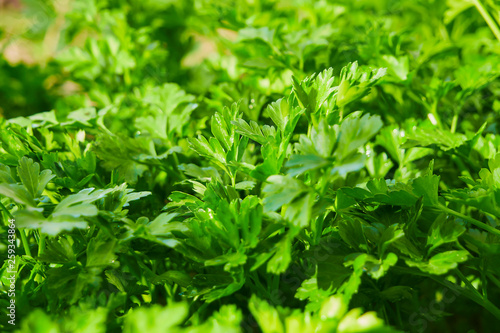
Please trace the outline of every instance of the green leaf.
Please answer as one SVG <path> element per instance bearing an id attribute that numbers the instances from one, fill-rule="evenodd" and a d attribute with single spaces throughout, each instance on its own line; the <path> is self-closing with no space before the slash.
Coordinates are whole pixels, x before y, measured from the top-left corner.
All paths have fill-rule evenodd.
<path id="1" fill-rule="evenodd" d="M 396 241 L 404 236 L 404 232 L 401 228 L 401 226 L 397 224 L 392 224 L 394 225 L 389 226 L 382 234 L 379 240 L 379 256 L 382 257 L 384 256 L 385 252 L 390 245 L 391 243 L 396 242 Z"/>
<path id="2" fill-rule="evenodd" d="M 19 162 L 19 166 L 17 169 L 18 174 L 23 184 L 32 197 L 36 197 L 38 191 L 39 179 L 40 167 L 38 163 L 34 163 L 33 160 L 23 156 Z"/>
<path id="3" fill-rule="evenodd" d="M 287 174 L 291 176 L 301 175 L 305 172 L 328 166 L 330 162 L 316 155 L 292 155 L 289 159 L 284 165 L 290 169 Z"/>
<path id="4" fill-rule="evenodd" d="M 387 69 L 383 68 L 370 70 L 364 70 L 359 67 L 357 62 L 349 63 L 349 64 L 342 68 L 340 75 L 341 79 L 336 97 L 336 105 L 341 108 L 350 103 L 366 96 L 370 91 L 370 87 L 376 85 L 385 74 Z"/>
<path id="5" fill-rule="evenodd" d="M 436 145 L 443 150 L 446 151 L 459 147 L 466 142 L 467 138 L 464 134 L 456 133 L 452 133 L 427 123 L 425 123 L 417 127 L 414 127 L 414 131 L 406 132 L 406 137 L 407 139 L 404 144 L 399 147 L 401 148 L 424 147 L 432 145 Z"/>
<path id="6" fill-rule="evenodd" d="M 36 205 L 31 194 L 26 190 L 25 186 L 20 185 L 16 184 L 8 184 L 2 183 L 0 186 L 0 194 L 6 197 L 11 199 L 20 204 L 25 205 L 29 207 L 36 207 Z"/>
<path id="7" fill-rule="evenodd" d="M 284 205 L 288 204 L 300 195 L 309 189 L 300 181 L 289 176 L 274 175 L 267 179 L 267 184 L 263 187 L 263 192 L 265 195 L 263 202 L 265 211 L 269 212 L 271 211 L 275 211 Z"/>
<path id="8" fill-rule="evenodd" d="M 439 204 L 438 197 L 438 189 L 439 185 L 440 177 L 435 175 L 425 175 L 427 176 L 420 177 L 413 180 L 412 185 L 413 189 L 413 193 L 418 197 L 423 197 L 423 201 L 424 205 L 431 206 L 436 206 Z"/>
<path id="9" fill-rule="evenodd" d="M 279 312 L 265 301 L 261 300 L 255 296 L 252 296 L 249 302 L 249 309 L 263 331 L 263 333 L 284 333 L 285 329 L 280 319 Z"/>
<path id="10" fill-rule="evenodd" d="M 264 212 L 272 212 L 286 205 L 286 207 L 282 209 L 285 219 L 295 226 L 304 227 L 309 225 L 312 207 L 314 203 L 314 198 L 307 187 L 300 181 L 289 176 L 280 176 L 276 175 L 268 178 L 267 183 L 263 188 L 263 192 L 265 195 L 264 201 Z"/>
<path id="11" fill-rule="evenodd" d="M 448 251 L 437 254 L 430 258 L 428 262 L 417 262 L 409 260 L 406 260 L 406 264 L 411 267 L 417 267 L 422 271 L 428 273 L 436 275 L 442 275 L 457 267 L 459 263 L 467 261 L 469 253 L 464 250 L 455 250 L 451 251 Z"/>
<path id="12" fill-rule="evenodd" d="M 344 119 L 344 120 L 340 126 L 337 148 L 334 155 L 340 160 L 344 159 L 349 155 L 355 152 L 360 147 L 366 144 L 379 130 L 383 124 L 379 116 L 371 116 L 367 114 L 361 116 L 361 113 L 354 113 Z"/>
<path id="13" fill-rule="evenodd" d="M 361 221 L 357 219 L 346 218 L 338 222 L 339 234 L 342 238 L 348 245 L 354 249 L 359 250 L 368 250 L 367 241 L 363 229 L 363 225 Z"/>
<path id="14" fill-rule="evenodd" d="M 40 229 L 41 232 L 48 235 L 55 236 L 61 233 L 61 232 L 76 229 L 87 229 L 88 223 L 82 218 L 69 215 L 57 216 L 52 216 L 46 219 L 40 212 L 36 211 L 20 210 L 14 215 L 16 220 L 16 225 L 21 228 L 36 229 Z M 90 213 L 81 212 L 74 215 L 78 215 L 88 214 Z"/>
<path id="15" fill-rule="evenodd" d="M 81 190 L 81 191 L 76 194 L 68 196 L 59 203 L 55 208 L 52 214 L 53 217 L 62 216 L 70 216 L 74 217 L 87 216 L 96 216 L 98 211 L 96 206 L 92 204 L 94 202 L 104 197 L 115 189 L 95 190 L 92 188 Z"/>
<path id="16" fill-rule="evenodd" d="M 110 265 L 114 262 L 116 258 L 115 252 L 116 241 L 111 239 L 107 239 L 98 236 L 90 240 L 87 246 L 87 258 L 86 267 L 104 267 Z"/>
<path id="17" fill-rule="evenodd" d="M 398 302 L 404 299 L 409 300 L 411 300 L 412 296 L 412 288 L 407 286 L 392 286 L 380 292 L 380 297 L 385 300 L 387 300 L 394 303 L 394 302 Z"/>
<path id="18" fill-rule="evenodd" d="M 268 105 L 266 110 L 268 114 L 274 123 L 278 128 L 284 135 L 288 135 L 290 133 L 284 133 L 290 120 L 294 115 L 298 113 L 297 109 L 292 109 L 292 108 L 285 98 L 282 98 Z"/>
<path id="19" fill-rule="evenodd" d="M 132 311 L 125 317 L 124 321 L 123 332 L 126 333 L 149 332 L 158 332 L 169 329 L 176 330 L 178 325 L 182 323 L 188 314 L 188 306 L 184 303 L 173 303 L 166 307 L 164 307 L 157 305 L 147 308 L 138 308 Z"/>
<path id="20" fill-rule="evenodd" d="M 205 266 L 213 266 L 224 265 L 224 270 L 228 272 L 230 272 L 232 268 L 234 268 L 245 264 L 247 260 L 247 259 L 246 255 L 236 252 L 238 253 L 232 253 L 223 255 L 209 260 L 205 261 Z"/>
<path id="21" fill-rule="evenodd" d="M 463 225 L 458 224 L 454 219 L 447 218 L 444 214 L 440 214 L 436 219 L 430 228 L 429 233 L 427 239 L 427 246 L 431 246 L 429 247 L 428 254 L 432 252 L 436 248 L 443 244 L 458 241 L 459 237 L 467 230 Z"/>
<path id="22" fill-rule="evenodd" d="M 337 332 L 341 333 L 368 332 L 387 333 L 396 332 L 393 329 L 384 325 L 384 321 L 382 319 L 378 318 L 376 312 L 367 312 L 363 314 L 363 310 L 357 308 L 348 312 L 344 318 L 339 322 Z"/>
<path id="23" fill-rule="evenodd" d="M 250 124 L 246 123 L 243 119 L 237 119 L 236 121 L 232 121 L 232 123 L 236 128 L 236 132 L 253 140 L 257 142 L 262 145 L 266 144 L 270 139 L 269 137 L 265 135 L 257 123 L 253 121 L 250 121 Z M 266 132 L 273 132 L 271 130 Z"/>
<path id="24" fill-rule="evenodd" d="M 94 145 L 94 149 L 95 153 L 100 160 L 102 165 L 109 170 L 115 170 L 119 175 L 119 177 L 130 183 L 134 183 L 149 169 L 146 165 L 140 161 L 141 157 L 146 156 L 155 156 L 157 152 L 151 151 L 150 141 L 143 138 L 135 138 L 133 139 L 119 136 L 101 135 Z"/>
<path id="25" fill-rule="evenodd" d="M 226 164 L 226 154 L 223 149 L 218 140 L 214 138 L 210 138 L 210 142 L 203 136 L 201 135 L 197 138 L 193 138 L 189 140 L 191 148 L 199 154 L 203 156 L 209 157 L 214 159 L 222 164 Z"/>
<path id="26" fill-rule="evenodd" d="M 138 130 L 150 133 L 152 136 L 164 139 L 170 138 L 175 133 L 182 134 L 183 130 L 189 122 L 189 118 L 192 112 L 196 109 L 197 105 L 193 103 L 195 98 L 191 95 L 185 93 L 178 85 L 171 83 L 166 83 L 161 86 L 147 87 L 143 93 L 144 95 L 142 102 L 150 107 L 148 112 L 141 116 L 135 118 L 135 125 Z"/>

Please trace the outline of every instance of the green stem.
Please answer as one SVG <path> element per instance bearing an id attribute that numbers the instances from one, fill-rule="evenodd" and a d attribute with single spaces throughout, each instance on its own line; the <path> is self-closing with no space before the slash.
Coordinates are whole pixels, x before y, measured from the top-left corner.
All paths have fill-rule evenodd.
<path id="1" fill-rule="evenodd" d="M 384 318 L 384 320 L 387 324 L 388 323 L 390 322 L 386 307 L 385 303 L 382 303 L 382 310 Z"/>
<path id="2" fill-rule="evenodd" d="M 266 297 L 268 297 L 268 293 L 267 289 L 263 286 L 259 279 L 257 272 L 255 272 L 250 276 L 251 278 L 251 280 L 250 280 L 257 289 L 258 290 L 264 295 L 266 295 Z"/>
<path id="3" fill-rule="evenodd" d="M 232 183 L 232 187 L 235 188 L 236 184 L 237 170 L 235 170 L 234 174 L 231 178 Z"/>
<path id="4" fill-rule="evenodd" d="M 5 212 L 9 219 L 14 219 L 13 215 L 9 212 L 9 210 L 5 207 L 1 201 L 0 202 L 0 208 Z"/>
<path id="5" fill-rule="evenodd" d="M 439 128 L 443 128 L 443 126 L 440 118 L 437 111 L 438 101 L 435 101 L 432 105 L 430 109 L 430 113 L 433 115 L 435 122 L 436 120 L 436 124 Z"/>
<path id="6" fill-rule="evenodd" d="M 452 119 L 451 130 L 450 128 L 451 133 L 455 133 L 457 125 L 458 119 L 458 114 L 454 114 L 453 118 Z"/>
<path id="7" fill-rule="evenodd" d="M 189 311 L 190 315 L 182 322 L 181 326 L 183 326 L 191 320 L 195 314 L 199 312 L 201 313 L 202 312 L 208 307 L 209 303 L 207 302 L 203 302 L 197 309 L 193 311 L 193 309 L 196 305 L 198 300 L 199 299 L 195 298 L 193 303 L 190 304 Z M 198 323 L 194 322 L 192 324 L 196 325 Z"/>
<path id="8" fill-rule="evenodd" d="M 271 286 L 271 292 L 278 290 L 279 290 L 280 278 L 280 276 L 278 275 L 272 275 L 272 283 L 270 284 Z"/>
<path id="9" fill-rule="evenodd" d="M 45 234 L 41 233 L 40 234 L 40 240 L 38 246 L 38 254 L 39 258 L 43 253 L 45 248 L 45 241 L 46 237 Z"/>
<path id="10" fill-rule="evenodd" d="M 58 204 L 59 202 L 58 200 L 54 198 L 52 194 L 51 195 L 50 191 L 46 190 L 45 189 L 44 194 L 47 195 L 53 204 Z M 97 180 L 100 181 L 100 179 Z M 97 177 L 92 177 L 95 178 Z"/>
<path id="11" fill-rule="evenodd" d="M 486 299 L 485 299 L 479 294 L 475 292 L 457 285 L 448 281 L 441 277 L 422 272 L 422 271 L 415 269 L 403 267 L 393 267 L 392 270 L 394 271 L 398 271 L 401 273 L 415 275 L 424 276 L 431 279 L 455 292 L 460 294 L 468 298 L 484 308 L 497 318 L 500 321 L 500 309 L 495 305 Z"/>
<path id="12" fill-rule="evenodd" d="M 444 212 L 449 214 L 460 218 L 465 220 L 469 222 L 477 227 L 489 232 L 498 236 L 500 236 L 500 230 L 497 229 L 473 218 L 462 214 L 451 209 L 445 206 L 440 204 L 438 207 L 440 209 Z"/>
<path id="13" fill-rule="evenodd" d="M 493 315 L 500 321 L 500 309 L 488 300 L 483 298 L 474 288 L 474 291 L 457 286 L 450 282 L 445 280 L 441 281 L 438 277 L 434 276 L 428 276 L 435 281 L 441 284 L 462 294 L 479 305 L 483 307 Z"/>
<path id="14" fill-rule="evenodd" d="M 481 289 L 483 297 L 487 299 L 488 297 L 488 289 L 487 291 L 488 284 L 487 275 L 486 277 L 487 267 L 485 258 L 482 258 L 481 261 L 481 272 L 480 270 L 481 278 Z"/>
<path id="15" fill-rule="evenodd" d="M 500 40 L 500 30 L 498 26 L 492 18 L 491 16 L 485 7 L 480 0 L 472 0 L 473 3 L 493 33 L 498 40 L 499 42 Z"/>
<path id="16" fill-rule="evenodd" d="M 339 114 L 339 122 L 340 124 L 343 120 L 344 112 L 344 107 L 342 107 L 344 106 L 340 107 Z"/>
<path id="17" fill-rule="evenodd" d="M 21 236 L 21 241 L 23 245 L 24 251 L 25 249 L 25 254 L 30 257 L 32 257 L 31 251 L 30 250 L 29 245 L 25 231 L 26 230 L 19 228 L 21 229 L 18 229 Z"/>
<path id="18" fill-rule="evenodd" d="M 466 166 L 463 162 L 462 159 L 455 155 L 454 155 L 451 157 L 453 162 L 457 165 L 462 175 L 464 175 L 469 178 L 472 179 L 474 179 L 473 178 L 470 172 Z M 467 186 L 470 188 L 472 188 L 471 184 Z M 466 160 L 469 158 L 465 157 Z"/>
<path id="19" fill-rule="evenodd" d="M 396 304 L 396 313 L 397 317 L 396 317 L 399 327 L 403 327 L 403 319 L 402 321 L 401 313 L 399 305 L 400 304 Z"/>
<path id="20" fill-rule="evenodd" d="M 18 228 L 18 230 L 21 236 L 21 241 L 23 245 L 24 251 L 25 249 L 25 254 L 31 257 L 31 252 L 29 248 L 29 244 L 27 239 L 26 234 L 24 229 Z M 4 205 L 0 201 L 0 207 L 7 215 L 9 219 L 15 220 L 14 217 Z"/>
<path id="21" fill-rule="evenodd" d="M 491 274 L 487 274 L 487 277 L 498 287 L 496 288 L 500 288 L 500 280 L 497 279 L 494 275 L 490 273 Z"/>
<path id="22" fill-rule="evenodd" d="M 475 294 L 477 296 L 482 298 L 483 296 L 479 292 L 466 277 L 460 270 L 456 269 L 455 268 L 455 272 L 460 279 L 462 280 L 469 290 Z"/>
<path id="23" fill-rule="evenodd" d="M 170 299 L 173 299 L 173 294 L 174 296 L 172 289 L 172 287 L 167 283 L 163 284 L 165 285 L 165 288 Z"/>
<path id="24" fill-rule="evenodd" d="M 174 161 L 176 165 L 176 167 L 175 167 L 178 172 L 179 175 L 182 180 L 185 180 L 186 178 L 183 172 L 179 170 L 179 165 L 180 165 L 178 157 L 176 153 L 177 152 L 173 152 L 172 154 L 174 159 Z"/>

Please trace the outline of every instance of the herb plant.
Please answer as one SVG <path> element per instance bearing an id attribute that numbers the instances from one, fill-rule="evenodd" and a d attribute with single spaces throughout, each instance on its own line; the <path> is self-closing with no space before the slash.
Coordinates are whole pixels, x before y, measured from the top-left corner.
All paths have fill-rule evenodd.
<path id="1" fill-rule="evenodd" d="M 21 86 L 37 86 L 47 94 L 17 109 L 15 100 L 0 101 L 4 116 L 0 121 L 0 255 L 2 259 L 0 301 L 3 314 L 13 299 L 9 292 L 13 267 L 15 279 L 16 326 L 6 314 L 0 320 L 0 330 L 22 332 L 370 332 L 496 332 L 500 319 L 500 49 L 500 6 L 496 1 L 370 0 L 349 1 L 263 0 L 138 1 L 73 0 L 65 13 L 58 13 L 60 2 L 45 4 L 48 12 L 64 17 L 56 53 L 46 67 L 36 67 L 37 78 L 21 76 Z M 9 221 L 16 221 L 15 268 L 9 258 Z M 1 63 L 0 77 L 7 77 L 22 67 Z M 39 39 L 58 20 L 53 18 L 36 31 Z M 9 96 L 14 87 L 0 83 L 0 96 Z M 77 87 L 69 95 L 60 89 L 69 83 Z M 25 8 L 40 6 L 40 2 L 30 1 Z M 45 76 L 56 82 L 48 88 Z M 30 30 L 24 38 L 34 38 Z"/>

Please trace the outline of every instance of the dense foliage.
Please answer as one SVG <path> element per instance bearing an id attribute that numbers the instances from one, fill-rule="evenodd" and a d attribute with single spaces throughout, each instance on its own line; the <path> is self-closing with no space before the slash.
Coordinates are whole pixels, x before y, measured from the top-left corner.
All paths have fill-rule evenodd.
<path id="1" fill-rule="evenodd" d="M 0 301 L 3 314 L 8 304 L 8 220 L 15 219 L 17 242 L 16 257 L 16 327 L 2 314 L 0 331 L 35 332 L 399 332 L 497 332 L 500 316 L 500 5 L 495 0 L 337 0 L 220 0 L 153 1 L 73 0 L 65 10 L 54 57 L 44 64 L 26 65 L 0 60 L 0 204 L 1 212 L 0 255 L 2 259 Z M 61 17 L 60 2 L 30 1 L 24 6 L 25 16 L 39 18 L 21 37 L 34 42 L 42 40 Z"/>

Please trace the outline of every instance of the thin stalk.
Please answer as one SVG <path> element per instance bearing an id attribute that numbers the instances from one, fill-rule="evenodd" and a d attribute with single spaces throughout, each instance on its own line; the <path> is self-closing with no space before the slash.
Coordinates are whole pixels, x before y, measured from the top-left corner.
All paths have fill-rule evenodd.
<path id="1" fill-rule="evenodd" d="M 9 212 L 9 210 L 5 207 L 1 201 L 0 202 L 0 208 L 5 212 L 9 219 L 14 219 L 13 215 Z"/>
<path id="2" fill-rule="evenodd" d="M 50 191 L 45 190 L 43 193 L 45 195 L 47 195 L 53 204 L 58 204 L 59 202 L 58 200 L 54 198 L 54 197 Z"/>
<path id="3" fill-rule="evenodd" d="M 387 324 L 388 323 L 390 322 L 386 307 L 385 303 L 382 303 L 382 310 L 384 318 L 384 320 Z"/>
<path id="4" fill-rule="evenodd" d="M 236 184 L 237 170 L 235 170 L 234 175 L 231 176 L 232 187 L 235 188 Z"/>
<path id="5" fill-rule="evenodd" d="M 21 236 L 21 241 L 23 245 L 24 251 L 25 249 L 25 254 L 30 257 L 32 257 L 31 251 L 30 250 L 29 245 L 26 234 L 24 229 L 18 229 Z"/>
<path id="6" fill-rule="evenodd" d="M 461 293 L 468 298 L 484 308 L 488 311 L 498 319 L 500 320 L 500 309 L 495 305 L 488 300 L 483 298 L 477 291 L 476 289 L 472 290 L 468 289 L 469 288 L 464 288 L 457 286 L 450 282 L 445 280 L 441 280 L 436 276 L 428 276 L 435 281 L 451 289 L 453 289 Z"/>
<path id="7" fill-rule="evenodd" d="M 429 110 L 431 115 L 433 116 L 437 126 L 442 129 L 443 127 L 440 116 L 439 115 L 437 111 L 438 103 L 438 101 L 435 101 Z M 430 119 L 431 121 L 432 123 L 432 119 Z"/>
<path id="8" fill-rule="evenodd" d="M 38 254 L 39 258 L 43 254 L 45 246 L 45 241 L 46 237 L 45 234 L 41 233 L 40 234 L 40 238 L 38 246 Z"/>
<path id="9" fill-rule="evenodd" d="M 172 288 L 168 283 L 165 283 L 164 285 L 167 293 L 170 299 L 173 299 L 173 295 L 174 295 Z"/>
<path id="10" fill-rule="evenodd" d="M 24 229 L 18 228 L 21 238 L 21 241 L 23 245 L 24 251 L 25 249 L 25 254 L 31 257 L 32 257 L 31 252 L 29 248 L 29 245 L 26 234 Z M 0 208 L 6 213 L 9 218 L 10 219 L 15 220 L 14 217 L 3 204 L 3 203 L 0 202 Z"/>
<path id="11" fill-rule="evenodd" d="M 193 303 L 189 306 L 189 311 L 190 315 L 182 322 L 181 326 L 183 326 L 191 320 L 196 313 L 204 311 L 208 306 L 209 304 L 208 302 L 204 302 L 194 312 L 193 309 L 195 307 L 196 303 L 198 300 L 199 299 L 195 298 Z M 197 322 L 193 322 L 194 325 L 198 324 Z"/>
<path id="12" fill-rule="evenodd" d="M 471 291 L 479 297 L 484 297 L 481 294 L 472 284 L 460 270 L 456 269 L 455 268 L 455 272 L 460 279 L 460 281 L 461 279 L 470 291 Z"/>
<path id="13" fill-rule="evenodd" d="M 480 0 L 472 0 L 472 2 L 475 6 L 497 39 L 500 41 L 500 29 L 489 13 L 485 6 L 484 6 Z"/>
<path id="14" fill-rule="evenodd" d="M 497 229 L 473 218 L 460 213 L 453 210 L 443 205 L 439 205 L 438 209 L 440 209 L 444 212 L 449 214 L 463 219 L 469 222 L 477 227 L 489 232 L 498 236 L 500 236 L 500 230 Z"/>
<path id="15" fill-rule="evenodd" d="M 269 294 L 266 288 L 262 285 L 256 272 L 254 272 L 251 276 L 250 274 L 251 280 L 249 281 L 253 282 L 253 285 L 264 295 L 268 296 Z"/>
<path id="16" fill-rule="evenodd" d="M 272 281 L 271 288 L 272 288 L 271 292 L 279 290 L 280 278 L 280 276 L 278 275 L 272 275 Z"/>
<path id="17" fill-rule="evenodd" d="M 403 327 L 403 321 L 401 316 L 401 312 L 400 309 L 399 304 L 396 303 L 396 317 L 399 327 Z"/>
<path id="18" fill-rule="evenodd" d="M 484 258 L 482 258 L 481 261 L 481 272 L 480 270 L 481 278 L 481 288 L 482 294 L 484 298 L 488 298 L 488 293 L 487 289 L 488 285 L 488 282 L 486 274 L 487 270 L 486 263 Z"/>
<path id="19" fill-rule="evenodd" d="M 468 169 L 463 162 L 462 159 L 459 158 L 455 155 L 454 154 L 451 158 L 453 162 L 457 165 L 461 173 L 466 176 L 472 179 L 473 179 L 473 177 Z M 470 188 L 472 188 L 472 185 L 468 184 L 466 185 Z"/>
<path id="20" fill-rule="evenodd" d="M 497 306 L 486 299 L 484 299 L 481 295 L 477 293 L 477 290 L 473 291 L 466 288 L 461 287 L 448 281 L 441 277 L 429 274 L 415 269 L 403 267 L 392 267 L 393 271 L 398 271 L 401 273 L 427 277 L 457 293 L 461 294 L 484 308 L 497 318 L 500 321 L 500 310 Z"/>
<path id="21" fill-rule="evenodd" d="M 498 287 L 496 288 L 500 288 L 500 280 L 497 279 L 493 274 L 489 273 L 488 275 L 487 273 L 487 277 Z"/>
<path id="22" fill-rule="evenodd" d="M 179 175 L 182 180 L 185 180 L 186 178 L 183 172 L 179 170 L 179 165 L 180 165 L 178 157 L 175 151 L 172 153 L 174 161 L 176 165 L 176 170 L 177 170 Z"/>
<path id="23" fill-rule="evenodd" d="M 177 292 L 178 286 L 177 284 L 174 284 L 172 288 L 171 287 L 172 293 L 172 299 L 174 298 Z"/>
<path id="24" fill-rule="evenodd" d="M 452 122 L 450 130 L 451 133 L 455 133 L 457 125 L 458 119 L 458 114 L 454 114 L 453 119 L 452 117 Z"/>

